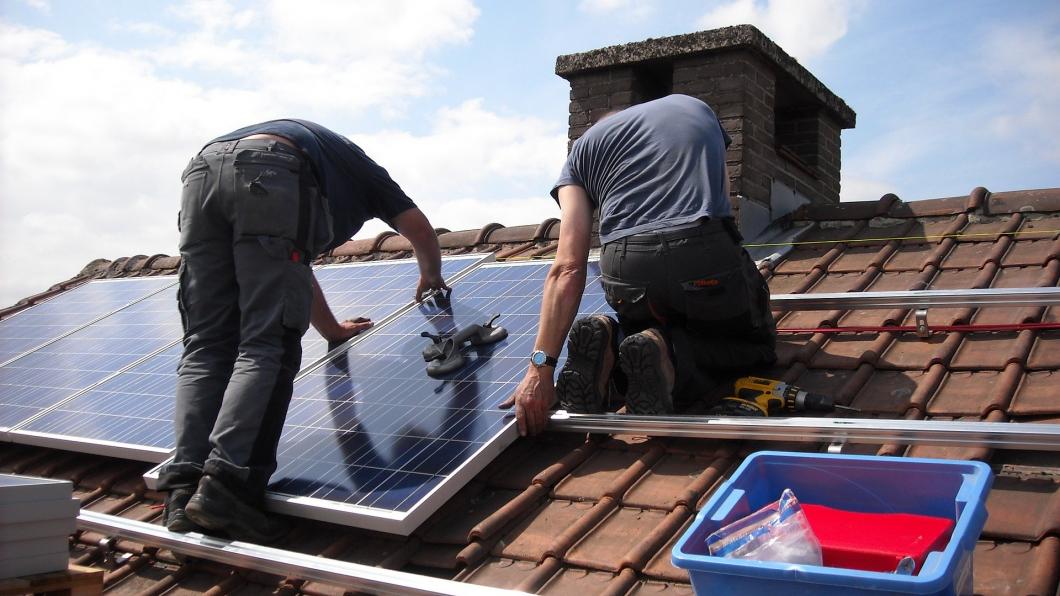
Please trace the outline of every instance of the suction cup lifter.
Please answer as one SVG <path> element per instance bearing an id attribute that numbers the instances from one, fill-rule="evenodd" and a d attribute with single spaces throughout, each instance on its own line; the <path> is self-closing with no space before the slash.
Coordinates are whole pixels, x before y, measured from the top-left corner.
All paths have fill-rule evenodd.
<path id="1" fill-rule="evenodd" d="M 509 334 L 504 327 L 493 325 L 501 314 L 496 314 L 485 325 L 473 324 L 463 329 L 458 329 L 454 334 L 445 336 L 424 331 L 420 336 L 431 339 L 432 343 L 422 350 L 423 359 L 427 362 L 427 374 L 433 378 L 440 378 L 457 371 L 467 363 L 467 356 L 462 352 L 466 344 L 473 346 L 480 346 L 492 344 L 504 340 Z"/>

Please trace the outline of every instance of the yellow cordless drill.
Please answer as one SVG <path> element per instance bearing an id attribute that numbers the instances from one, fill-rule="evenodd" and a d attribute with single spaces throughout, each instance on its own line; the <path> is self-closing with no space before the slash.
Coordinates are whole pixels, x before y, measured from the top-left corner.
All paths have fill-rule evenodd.
<path id="1" fill-rule="evenodd" d="M 759 417 L 774 416 L 786 410 L 793 411 L 812 411 L 829 412 L 839 409 L 847 411 L 860 412 L 857 408 L 836 404 L 830 396 L 807 391 L 781 381 L 751 376 L 737 378 L 719 403 L 711 409 L 710 414 L 729 416 L 755 416 Z"/>

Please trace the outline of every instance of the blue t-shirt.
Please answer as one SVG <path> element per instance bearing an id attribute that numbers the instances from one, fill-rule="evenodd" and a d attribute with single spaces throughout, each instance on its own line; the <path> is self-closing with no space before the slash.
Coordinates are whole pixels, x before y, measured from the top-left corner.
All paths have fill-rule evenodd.
<path id="1" fill-rule="evenodd" d="M 322 126 L 305 120 L 281 119 L 248 126 L 214 139 L 210 143 L 234 140 L 256 134 L 273 134 L 289 139 L 301 148 L 311 163 L 322 192 L 327 199 L 333 221 L 332 242 L 321 250 L 330 250 L 347 241 L 360 229 L 365 221 L 378 217 L 389 224 L 394 217 L 416 205 L 391 178 L 386 170 L 369 158 L 361 148 L 344 137 Z"/>
<path id="2" fill-rule="evenodd" d="M 659 230 L 690 223 L 704 217 L 731 217 L 731 204 L 724 191 L 725 175 L 725 150 L 731 140 L 721 127 L 716 115 L 703 101 L 684 95 L 675 94 L 631 107 L 605 118 L 593 126 L 575 142 L 551 194 L 558 201 L 558 188 L 567 185 L 578 185 L 585 189 L 594 206 L 600 208 L 600 240 L 605 243 L 640 233 Z"/>

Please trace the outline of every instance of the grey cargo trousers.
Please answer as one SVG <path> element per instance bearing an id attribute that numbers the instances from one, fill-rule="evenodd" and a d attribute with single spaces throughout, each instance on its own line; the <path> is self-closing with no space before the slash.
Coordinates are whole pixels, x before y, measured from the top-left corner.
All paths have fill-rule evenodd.
<path id="1" fill-rule="evenodd" d="M 639 234 L 604 244 L 600 260 L 603 287 L 607 301 L 616 311 L 624 334 L 628 335 L 652 327 L 660 329 L 671 346 L 676 376 L 673 395 L 678 408 L 700 401 L 710 402 L 719 396 L 714 392 L 725 380 L 775 363 L 776 328 L 769 304 L 769 288 L 741 243 L 742 239 L 731 217 L 702 220 L 698 226 Z"/>
<path id="2" fill-rule="evenodd" d="M 203 473 L 212 475 L 250 503 L 261 502 L 268 479 L 276 468 L 276 451 L 301 359 L 301 338 L 309 324 L 312 292 L 310 263 L 313 244 L 324 244 L 310 238 L 327 213 L 309 168 L 297 150 L 271 140 L 243 140 L 210 144 L 192 160 L 182 176 L 183 190 L 179 221 L 181 258 L 178 301 L 184 329 L 183 352 L 178 368 L 175 416 L 176 451 L 173 461 L 160 472 L 159 489 L 194 487 Z"/>

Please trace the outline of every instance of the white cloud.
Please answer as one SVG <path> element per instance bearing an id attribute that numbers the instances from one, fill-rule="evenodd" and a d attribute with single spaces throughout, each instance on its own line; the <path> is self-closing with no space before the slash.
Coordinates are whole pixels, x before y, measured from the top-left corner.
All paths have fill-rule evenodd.
<path id="1" fill-rule="evenodd" d="M 618 13 L 633 19 L 643 18 L 653 13 L 656 8 L 656 0 L 582 0 L 579 4 L 580 11 L 595 15 L 606 15 Z"/>
<path id="2" fill-rule="evenodd" d="M 351 2 L 343 0 L 273 0 L 268 8 L 275 37 L 274 46 L 288 54 L 326 61 L 357 59 L 364 56 L 421 57 L 426 52 L 443 46 L 468 42 L 473 35 L 472 25 L 480 13 L 470 0 L 434 0 L 427 2 L 416 0 L 392 0 L 385 2 Z"/>
<path id="3" fill-rule="evenodd" d="M 209 14 L 198 1 L 181 6 L 202 23 L 182 33 L 179 22 L 115 24 L 112 28 L 152 35 L 156 48 L 122 52 L 69 41 L 52 32 L 0 23 L 0 279 L 0 304 L 8 304 L 69 277 L 94 258 L 115 258 L 135 254 L 176 253 L 179 174 L 192 154 L 210 137 L 247 123 L 295 113 L 311 117 L 331 109 L 337 114 L 392 113 L 411 97 L 427 92 L 444 72 L 429 61 L 433 50 L 469 40 L 477 11 L 468 1 L 380 4 L 368 9 L 360 3 L 338 3 L 334 18 L 286 19 L 292 5 L 278 1 L 259 12 L 236 11 L 228 3 L 208 5 L 218 12 Z M 563 122 L 498 113 L 476 98 L 435 112 L 429 131 L 415 135 L 395 129 L 367 135 L 327 120 L 385 166 L 440 228 L 469 229 L 495 221 L 509 226 L 537 222 L 560 214 L 547 192 L 565 157 L 566 136 Z M 383 224 L 373 222 L 362 234 L 377 233 Z M 203 73 L 213 85 L 195 83 Z"/>
<path id="4" fill-rule="evenodd" d="M 398 130 L 359 136 L 353 139 L 390 172 L 393 177 L 429 216 L 434 225 L 455 230 L 471 228 L 495 221 L 508 225 L 518 225 L 558 216 L 558 209 L 547 193 L 561 166 L 566 153 L 566 132 L 563 124 L 535 118 L 501 115 L 486 110 L 481 99 L 472 99 L 454 108 L 443 109 L 437 114 L 434 127 L 427 135 L 415 136 Z M 498 196 L 497 184 L 501 181 L 512 196 Z M 367 232 L 378 232 L 377 228 L 366 228 Z"/>
<path id="5" fill-rule="evenodd" d="M 25 4 L 37 10 L 46 15 L 50 15 L 52 11 L 51 1 L 47 0 L 23 0 Z"/>
<path id="6" fill-rule="evenodd" d="M 863 0 L 754 0 L 733 0 L 711 10 L 697 21 L 698 27 L 706 29 L 742 24 L 752 24 L 758 27 L 788 53 L 802 62 L 808 62 L 826 53 L 831 46 L 846 34 L 850 20 L 863 6 Z"/>
<path id="7" fill-rule="evenodd" d="M 987 33 L 982 51 L 983 70 L 988 81 L 999 90 L 1003 100 L 990 120 L 990 128 L 1002 140 L 1017 143 L 1022 149 L 1038 154 L 1043 154 L 1055 162 L 1060 162 L 1060 145 L 1055 140 L 1060 137 L 1060 84 L 1060 43 L 1055 30 L 1031 26 L 1005 26 L 995 28 Z"/>

